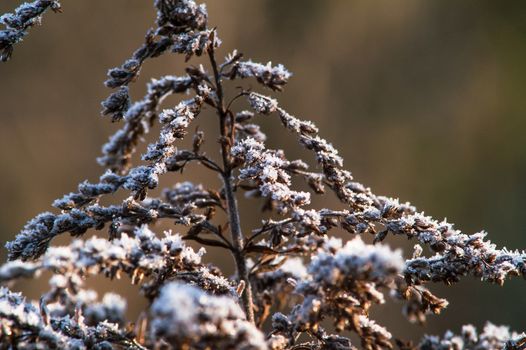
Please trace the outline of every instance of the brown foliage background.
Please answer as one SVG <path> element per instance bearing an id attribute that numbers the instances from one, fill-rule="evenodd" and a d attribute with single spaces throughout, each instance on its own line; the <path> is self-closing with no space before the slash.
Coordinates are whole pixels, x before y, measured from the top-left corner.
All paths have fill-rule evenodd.
<path id="1" fill-rule="evenodd" d="M 526 105 L 523 100 L 526 89 L 526 4 L 519 2 L 466 1 L 462 2 L 425 2 L 413 0 L 377 1 L 265 0 L 210 0 L 208 4 L 211 25 L 217 25 L 224 45 L 219 49 L 224 55 L 235 47 L 256 61 L 282 63 L 295 74 L 280 100 L 291 113 L 314 121 L 341 152 L 357 180 L 372 187 L 375 192 L 407 199 L 436 218 L 446 217 L 467 233 L 487 229 L 493 242 L 512 248 L 526 248 L 524 233 L 526 189 Z M 41 211 L 49 210 L 51 201 L 76 188 L 77 183 L 85 179 L 95 180 L 102 170 L 95 162 L 101 147 L 116 126 L 99 116 L 101 102 L 110 92 L 102 85 L 107 69 L 120 64 L 141 42 L 155 15 L 150 1 L 127 0 L 65 1 L 63 15 L 46 14 L 43 26 L 35 28 L 22 44 L 16 46 L 13 59 L 0 67 L 0 235 L 2 242 L 13 238 L 26 221 Z M 435 287 L 438 295 L 447 297 L 451 303 L 442 317 L 431 317 L 426 333 L 438 333 L 471 322 L 480 327 L 487 320 L 510 325 L 517 330 L 525 330 L 526 284 L 520 280 L 512 280 L 502 288 L 467 279 L 453 288 Z M 149 78 L 168 74 L 182 74 L 183 63 L 180 58 L 166 57 L 148 62 L 131 94 L 140 97 Z M 400 305 L 383 306 L 381 319 L 395 335 L 412 336 L 423 333 L 422 327 L 401 323 Z M 291 147 L 290 158 L 302 156 L 285 132 L 267 128 L 271 146 Z M 120 282 L 113 285 L 102 279 L 89 282 L 100 290 L 115 290 L 135 297 L 135 290 Z M 46 287 L 45 278 L 17 285 L 34 298 Z M 252 206 L 242 208 L 245 230 L 259 219 Z M 217 182 L 199 172 L 187 172 L 186 179 Z M 1 0 L 0 13 L 15 9 L 19 1 Z M 138 296 L 136 301 L 130 300 L 131 315 L 136 313 L 143 300 Z M 176 177 L 165 180 L 164 185 L 183 179 Z M 213 252 L 212 259 L 226 257 Z"/>

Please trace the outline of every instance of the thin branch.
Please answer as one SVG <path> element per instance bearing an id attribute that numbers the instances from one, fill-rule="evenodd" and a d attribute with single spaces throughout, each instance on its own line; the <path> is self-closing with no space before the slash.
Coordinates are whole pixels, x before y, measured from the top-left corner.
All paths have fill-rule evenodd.
<path id="1" fill-rule="evenodd" d="M 232 251 L 232 247 L 220 241 L 204 238 L 197 235 L 187 235 L 183 237 L 183 240 L 193 240 L 197 242 L 205 245 L 212 246 L 221 247 L 229 250 Z"/>
<path id="2" fill-rule="evenodd" d="M 221 227 L 217 227 L 213 225 L 208 221 L 205 221 L 199 225 L 203 226 L 202 227 L 218 237 L 229 247 L 229 250 L 233 251 L 234 249 L 233 245 L 232 244 L 222 233 Z"/>
<path id="3" fill-rule="evenodd" d="M 244 90 L 237 95 L 231 99 L 226 108 L 227 111 L 230 111 L 231 106 L 233 103 L 234 102 L 241 97 L 246 96 L 250 93 L 249 92 Z"/>
<path id="4" fill-rule="evenodd" d="M 266 224 L 262 227 L 258 229 L 253 230 L 253 235 L 247 239 L 246 245 L 248 245 L 253 242 L 256 238 L 265 233 L 275 228 L 285 224 L 290 223 L 294 221 L 294 219 L 290 218 L 289 218 L 270 224 Z"/>

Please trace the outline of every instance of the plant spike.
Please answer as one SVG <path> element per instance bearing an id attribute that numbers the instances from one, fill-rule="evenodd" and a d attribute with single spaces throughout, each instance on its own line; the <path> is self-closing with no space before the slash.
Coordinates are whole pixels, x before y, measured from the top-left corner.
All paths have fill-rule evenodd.
<path id="1" fill-rule="evenodd" d="M 50 288 L 36 303 L 4 287 L 0 288 L 0 348 L 127 349 L 345 350 L 359 348 L 344 332 L 353 332 L 361 348 L 369 350 L 391 349 L 395 344 L 403 350 L 526 350 L 526 335 L 488 322 L 479 334 L 472 325 L 464 326 L 458 336 L 448 330 L 443 337 L 426 336 L 418 343 L 400 340 L 372 318 L 371 311 L 394 298 L 403 302 L 403 313 L 409 321 L 423 324 L 430 315 L 442 313 L 449 302 L 431 292 L 432 281 L 451 285 L 470 275 L 500 285 L 510 276 L 526 276 L 526 252 L 500 249 L 486 239 L 486 232 L 467 235 L 397 199 L 377 195 L 352 178 L 336 148 L 321 136 L 317 127 L 288 113 L 275 97 L 242 88 L 235 96 L 227 96 L 226 83 L 252 78 L 269 92 L 281 92 L 292 75 L 283 65 L 262 64 L 245 59 L 237 49 L 218 62 L 219 38 L 217 28 L 209 28 L 206 7 L 191 0 L 154 0 L 157 15 L 155 27 L 147 32 L 143 43 L 121 66 L 110 69 L 105 84 L 114 91 L 102 103 L 102 114 L 122 126 L 103 147 L 99 163 L 106 170 L 96 183 L 81 182 L 76 190 L 53 202 L 59 213 L 43 212 L 28 222 L 14 240 L 6 243 L 9 261 L 0 267 L 0 284 L 11 286 L 21 278 L 41 278 L 44 272 L 51 273 Z M 0 60 L 10 59 L 13 48 L 47 9 L 59 11 L 59 2 L 41 0 L 26 4 L 0 18 L 6 29 L 0 32 Z M 130 98 L 130 87 L 150 59 L 169 54 L 182 54 L 187 62 L 197 55 L 209 58 L 206 66 L 188 66 L 182 76 L 168 75 L 150 81 L 145 96 L 136 102 Z M 111 279 L 128 276 L 149 303 L 135 323 L 125 319 L 126 300 L 112 292 L 99 299 L 96 292 L 85 288 L 84 280 L 99 274 Z M 299 143 L 314 156 L 319 170 L 311 171 L 303 159 L 288 160 L 284 150 L 265 147 L 267 137 L 257 123 L 258 116 L 273 118 L 297 138 Z M 166 179 L 180 175 L 191 161 L 220 176 L 222 188 L 210 188 L 187 181 L 173 181 L 158 198 L 148 195 Z M 207 155 L 202 149 L 206 134 L 192 125 L 209 109 L 216 114 L 219 123 L 217 152 Z M 249 229 L 240 214 L 237 197 L 241 194 L 262 202 L 262 225 Z M 226 277 L 220 264 L 204 264 L 205 246 L 217 247 L 230 254 L 236 269 L 236 276 Z M 132 164 L 133 155 L 154 124 L 160 123 L 160 135 L 150 143 L 139 164 Z M 415 240 L 414 250 L 408 254 L 389 248 L 390 236 L 402 236 Z M 311 204 L 311 196 L 331 194 L 341 203 L 338 208 L 318 208 Z M 166 231 L 161 238 L 151 229 L 158 221 L 171 222 L 179 232 Z M 129 195 L 120 203 L 103 207 L 100 201 L 122 191 Z M 67 232 L 76 238 L 67 246 L 51 246 L 52 239 Z M 164 105 L 164 99 L 171 94 L 190 94 L 170 108 Z M 81 238 L 89 230 L 108 229 L 107 237 Z M 349 232 L 352 238 L 346 241 L 333 237 L 336 230 Z M 245 98 L 252 111 L 234 109 L 240 99 Z M 309 191 L 295 189 L 294 181 L 298 179 L 308 185 Z M 369 245 L 358 235 L 373 234 L 375 243 Z M 191 148 L 180 148 L 180 141 L 191 136 Z M 203 246 L 196 251 L 186 244 L 188 240 Z M 218 210 L 225 213 L 227 220 L 215 215 Z"/>

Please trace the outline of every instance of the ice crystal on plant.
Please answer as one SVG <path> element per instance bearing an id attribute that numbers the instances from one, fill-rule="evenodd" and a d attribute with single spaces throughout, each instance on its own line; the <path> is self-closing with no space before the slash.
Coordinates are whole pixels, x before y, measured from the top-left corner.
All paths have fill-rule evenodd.
<path id="1" fill-rule="evenodd" d="M 5 29 L 0 31 L 0 61 L 6 61 L 10 59 L 13 50 L 13 46 L 22 40 L 30 28 L 40 23 L 41 17 L 43 13 L 50 9 L 55 12 L 59 12 L 61 8 L 59 1 L 53 0 L 37 0 L 30 3 L 24 3 L 17 8 L 14 13 L 7 13 L 1 16 L 0 17 L 0 23 L 4 25 Z"/>
<path id="2" fill-rule="evenodd" d="M 157 16 L 154 28 L 147 32 L 143 44 L 119 66 L 109 70 L 105 85 L 114 90 L 102 103 L 102 113 L 123 124 L 103 147 L 99 163 L 106 169 L 96 182 L 82 181 L 77 189 L 52 203 L 60 212 L 45 212 L 30 220 L 7 246 L 9 261 L 0 267 L 0 284 L 12 286 L 21 278 L 39 278 L 50 272 L 49 288 L 36 303 L 4 287 L 0 289 L 0 348 L 121 349 L 204 349 L 339 350 L 361 348 L 372 350 L 392 348 L 395 342 L 402 349 L 468 349 L 473 350 L 526 349 L 526 336 L 489 322 L 479 334 L 473 326 L 464 326 L 459 336 L 448 330 L 443 337 L 426 336 L 419 342 L 403 341 L 371 317 L 371 311 L 396 298 L 403 302 L 402 311 L 409 321 L 423 324 L 430 315 L 442 313 L 449 302 L 431 292 L 434 281 L 452 285 L 468 275 L 502 285 L 509 276 L 526 276 L 526 252 L 496 247 L 482 231 L 469 235 L 455 229 L 450 222 L 437 220 L 398 199 L 375 195 L 371 189 L 353 179 L 336 147 L 321 136 L 318 127 L 287 112 L 276 98 L 243 87 L 232 97 L 223 86 L 233 80 L 252 79 L 272 92 L 282 91 L 292 74 L 282 65 L 262 64 L 246 59 L 235 49 L 221 62 L 217 61 L 220 39 L 217 29 L 209 27 L 206 6 L 190 0 L 154 0 Z M 0 58 L 7 61 L 14 47 L 47 10 L 59 11 L 58 1 L 39 0 L 22 5 L 13 12 L 0 17 Z M 157 56 L 181 53 L 187 60 L 203 55 L 208 65 L 189 65 L 182 76 L 168 75 L 149 81 L 145 96 L 133 102 L 129 93 L 144 64 Z M 86 288 L 85 280 L 98 274 L 113 279 L 126 275 L 150 303 L 137 320 L 126 319 L 126 300 L 112 292 L 99 297 L 96 291 Z M 267 137 L 257 122 L 260 114 L 281 124 L 317 162 L 314 170 L 302 159 L 288 160 L 284 150 L 265 147 Z M 151 197 L 151 190 L 159 188 L 164 179 L 183 171 L 192 162 L 217 175 L 223 184 L 217 189 L 184 180 L 166 187 L 159 197 Z M 208 135 L 192 125 L 208 110 L 216 113 L 219 123 L 218 153 L 207 154 L 202 149 Z M 246 229 L 236 201 L 239 194 L 262 201 L 262 225 Z M 223 274 L 220 267 L 207 262 L 205 246 L 221 249 L 231 255 L 236 271 L 232 277 Z M 135 165 L 132 157 L 155 123 L 160 124 L 160 133 Z M 390 249 L 387 241 L 403 235 L 416 243 L 413 253 Z M 311 200 L 314 195 L 332 195 L 341 202 L 339 208 L 317 208 Z M 66 246 L 49 246 L 54 238 L 67 232 L 76 238 Z M 156 233 L 154 227 L 158 221 L 170 222 L 178 232 Z M 120 203 L 104 206 L 101 199 L 123 191 L 126 195 Z M 107 229 L 108 237 L 81 238 L 87 231 Z M 178 94 L 188 94 L 174 106 L 166 106 L 165 97 Z M 238 99 L 244 97 L 252 110 L 237 110 Z M 185 149 L 180 142 L 191 132 L 191 147 Z M 374 244 L 364 243 L 361 234 L 373 234 Z M 336 230 L 352 235 L 344 240 L 333 237 Z M 356 334 L 356 344 L 342 331 Z M 302 190 L 295 187 L 300 181 L 306 182 Z M 194 250 L 187 242 L 191 241 L 200 246 Z"/>
<path id="3" fill-rule="evenodd" d="M 273 90 L 281 91 L 283 86 L 285 85 L 292 74 L 282 65 L 272 66 L 271 62 L 269 62 L 265 65 L 248 60 L 250 61 L 240 61 L 235 64 L 232 70 L 231 77 L 238 76 L 242 78 L 255 77 L 257 81 Z"/>
<path id="4" fill-rule="evenodd" d="M 170 283 L 162 288 L 159 296 L 152 306 L 151 312 L 154 318 L 151 327 L 154 337 L 161 337 L 180 347 L 188 346 L 192 348 L 205 348 L 211 346 L 218 349 L 236 348 L 251 350 L 267 349 L 264 335 L 253 324 L 246 320 L 246 316 L 239 305 L 234 299 L 224 296 L 214 296 L 208 295 L 198 288 L 177 283 Z"/>
<path id="5" fill-rule="evenodd" d="M 437 336 L 425 336 L 419 346 L 420 349 L 428 349 L 432 350 L 439 349 L 448 350 L 457 349 L 461 350 L 482 349 L 523 349 L 526 345 L 526 337 L 525 333 L 519 334 L 515 332 L 510 332 L 509 328 L 504 326 L 497 326 L 488 322 L 479 335 L 476 329 L 471 325 L 462 326 L 461 334 L 457 335 L 450 331 L 447 331 L 442 338 Z"/>
<path id="6" fill-rule="evenodd" d="M 251 92 L 248 96 L 249 102 L 252 108 L 258 113 L 265 114 L 269 114 L 276 111 L 278 105 L 276 100 L 269 97 L 264 96 L 260 94 Z"/>
<path id="7" fill-rule="evenodd" d="M 404 267 L 404 260 L 400 250 L 392 251 L 389 247 L 381 245 L 367 245 L 358 237 L 343 244 L 341 240 L 332 238 L 327 242 L 325 246 L 318 254 L 314 256 L 309 266 L 309 272 L 317 284 L 335 284 L 340 279 L 350 278 L 354 280 L 362 280 L 374 282 L 379 282 L 396 275 L 402 271 Z"/>

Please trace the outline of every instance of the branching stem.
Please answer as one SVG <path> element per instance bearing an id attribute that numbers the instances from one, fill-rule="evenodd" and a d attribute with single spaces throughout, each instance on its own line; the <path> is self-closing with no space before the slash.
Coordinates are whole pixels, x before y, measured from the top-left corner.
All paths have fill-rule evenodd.
<path id="1" fill-rule="evenodd" d="M 232 166 L 230 158 L 230 151 L 234 138 L 234 128 L 228 129 L 227 117 L 231 116 L 230 124 L 233 125 L 235 121 L 231 113 L 226 110 L 224 104 L 224 94 L 221 81 L 221 77 L 218 69 L 213 47 L 208 50 L 208 53 L 214 76 L 218 101 L 216 108 L 220 120 L 221 146 L 221 150 L 223 162 L 223 171 L 222 175 L 223 179 L 229 219 L 232 242 L 234 248 L 232 252 L 236 265 L 238 277 L 240 281 L 244 281 L 245 287 L 241 297 L 247 318 L 250 322 L 254 323 L 254 315 L 252 290 L 249 279 L 249 273 L 246 262 L 245 255 L 243 251 L 245 243 L 243 234 L 241 228 L 237 203 L 232 184 Z"/>

